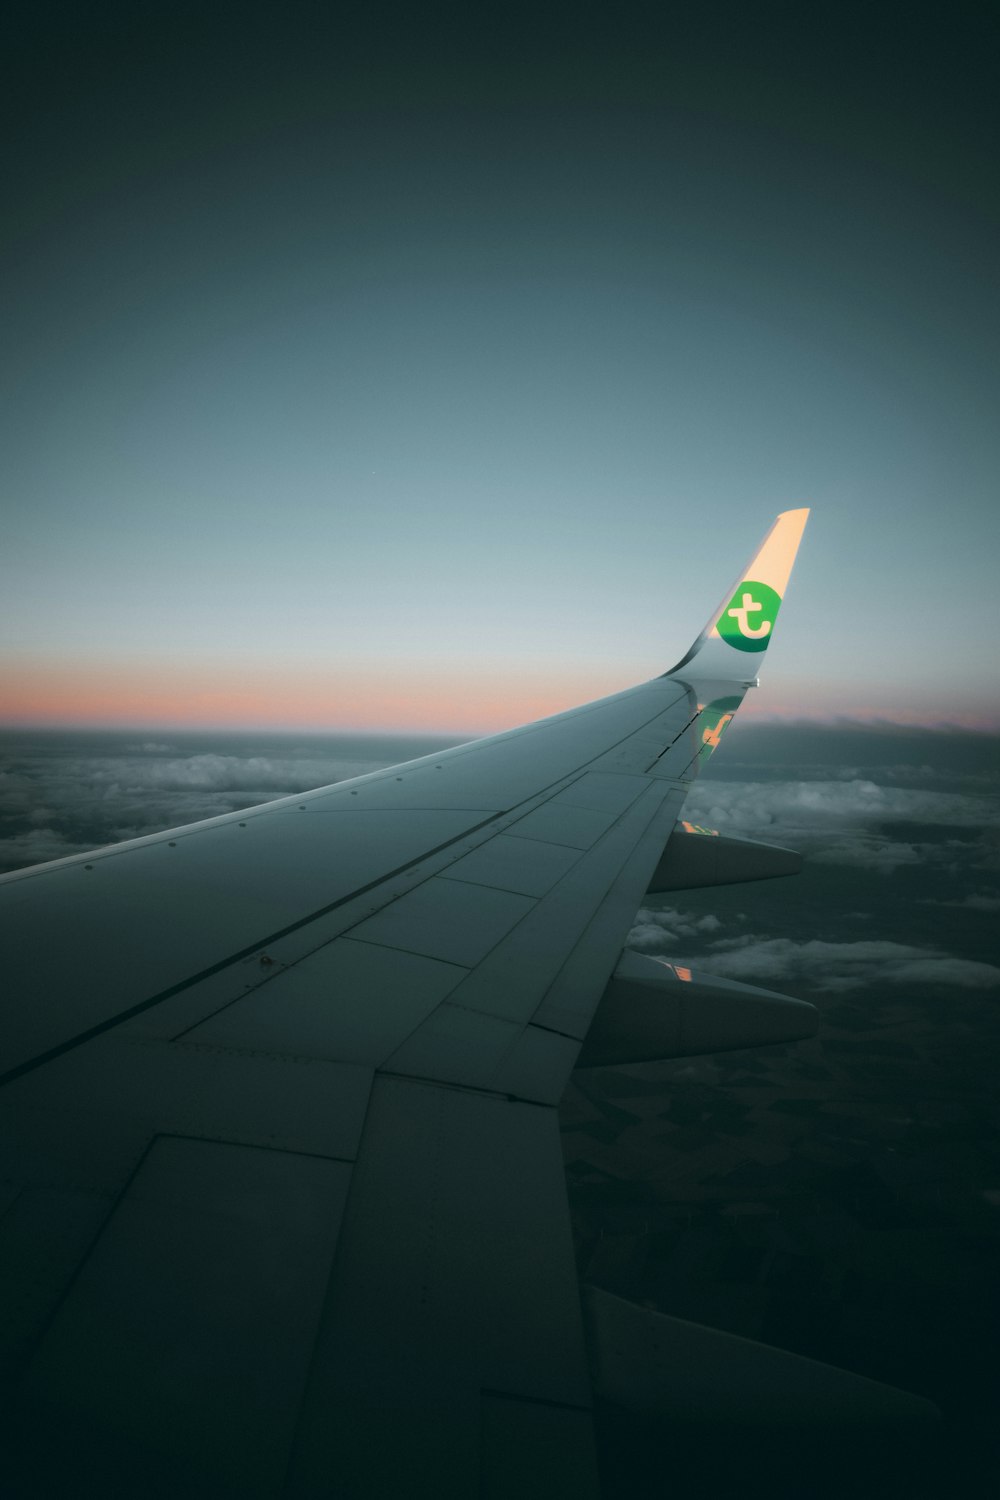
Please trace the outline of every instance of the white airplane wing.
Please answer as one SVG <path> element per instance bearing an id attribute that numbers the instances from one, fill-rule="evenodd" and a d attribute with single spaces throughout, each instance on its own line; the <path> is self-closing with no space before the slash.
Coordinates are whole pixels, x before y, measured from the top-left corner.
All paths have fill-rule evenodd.
<path id="1" fill-rule="evenodd" d="M 784 513 L 679 667 L 639 687 L 523 728 L 299 796 L 16 873 L 0 882 L 4 1000 L 0 1016 L 2 1071 L 4 1364 L 11 1460 L 25 1493 L 290 1496 L 594 1494 L 593 1389 L 632 1401 L 620 1360 L 634 1312 L 589 1298 L 585 1321 L 574 1267 L 556 1108 L 574 1067 L 794 1038 L 815 1029 L 812 1007 L 622 952 L 646 890 L 782 873 L 794 856 L 677 827 L 687 788 L 735 712 L 770 640 L 807 511 Z M 647 1379 L 637 1403 L 669 1399 Z"/>

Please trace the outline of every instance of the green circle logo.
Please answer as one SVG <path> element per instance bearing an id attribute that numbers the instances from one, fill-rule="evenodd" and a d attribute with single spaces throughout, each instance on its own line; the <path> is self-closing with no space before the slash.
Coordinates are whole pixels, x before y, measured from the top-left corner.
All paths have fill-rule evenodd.
<path id="1" fill-rule="evenodd" d="M 739 585 L 718 620 L 717 628 L 720 635 L 727 643 L 741 651 L 758 652 L 766 650 L 781 602 L 780 597 L 769 585 L 748 579 Z"/>

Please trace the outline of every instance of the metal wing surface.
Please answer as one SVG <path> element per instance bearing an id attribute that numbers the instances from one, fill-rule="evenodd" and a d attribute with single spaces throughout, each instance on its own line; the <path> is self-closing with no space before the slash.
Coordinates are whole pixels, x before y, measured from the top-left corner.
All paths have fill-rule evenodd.
<path id="1" fill-rule="evenodd" d="M 596 1494 L 592 1400 L 555 1111 L 602 998 L 613 1031 L 631 970 L 615 981 L 632 918 L 663 862 L 688 786 L 734 714 L 767 645 L 807 512 L 785 513 L 678 669 L 639 687 L 537 723 L 332 787 L 18 873 L 1 881 L 5 1001 L 0 1014 L 6 1319 L 2 1348 L 14 1458 L 25 1492 L 241 1495 Z"/>

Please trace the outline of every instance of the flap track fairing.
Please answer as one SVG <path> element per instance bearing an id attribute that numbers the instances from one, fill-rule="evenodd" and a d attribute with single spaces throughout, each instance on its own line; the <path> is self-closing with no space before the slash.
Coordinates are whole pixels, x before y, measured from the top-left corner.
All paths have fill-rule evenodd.
<path id="1" fill-rule="evenodd" d="M 808 1003 L 753 986 L 695 971 L 684 966 L 626 950 L 602 997 L 576 1065 L 581 1068 L 651 1061 L 801 1040 L 817 1034 L 819 1012 Z"/>
<path id="2" fill-rule="evenodd" d="M 648 887 L 648 894 L 655 895 L 678 890 L 752 881 L 799 873 L 803 857 L 796 851 L 761 842 L 723 836 L 711 830 L 698 829 L 689 824 L 678 824 L 671 836 Z"/>

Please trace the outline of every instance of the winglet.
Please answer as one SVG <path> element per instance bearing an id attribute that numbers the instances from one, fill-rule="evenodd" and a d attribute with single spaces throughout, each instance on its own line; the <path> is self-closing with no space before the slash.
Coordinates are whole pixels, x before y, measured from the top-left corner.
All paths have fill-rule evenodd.
<path id="1" fill-rule="evenodd" d="M 690 674 L 701 679 L 747 680 L 755 677 L 763 654 L 772 639 L 774 626 L 809 513 L 808 507 L 784 512 L 777 517 L 754 555 L 687 653 L 665 676 L 674 676 L 695 662 Z"/>

